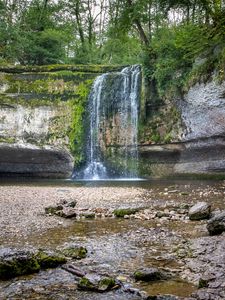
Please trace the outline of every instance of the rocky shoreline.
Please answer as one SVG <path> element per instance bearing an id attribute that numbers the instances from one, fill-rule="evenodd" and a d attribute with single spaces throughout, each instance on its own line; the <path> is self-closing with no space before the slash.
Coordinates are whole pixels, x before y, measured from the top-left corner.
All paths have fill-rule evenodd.
<path id="1" fill-rule="evenodd" d="M 37 274 L 24 277 L 17 277 L 10 281 L 0 282 L 1 294 L 1 299 L 135 299 L 171 300 L 176 299 L 220 300 L 225 299 L 224 285 L 225 273 L 224 255 L 225 251 L 224 232 L 214 236 L 208 234 L 209 223 L 208 218 L 215 219 L 224 208 L 225 183 L 221 181 L 216 183 L 206 183 L 200 184 L 192 182 L 172 185 L 166 182 L 161 184 L 142 187 L 109 187 L 33 186 L 0 186 L 0 213 L 1 229 L 0 234 L 1 248 L 21 249 L 25 246 L 42 248 L 45 244 L 46 251 L 66 247 L 72 243 L 87 249 L 87 255 L 78 261 L 74 258 L 70 259 L 69 265 L 41 271 Z M 112 278 L 113 282 L 107 281 L 110 287 L 106 288 L 108 292 L 96 296 L 98 285 L 89 292 L 80 291 L 76 272 L 83 275 L 82 285 L 89 280 L 95 285 L 98 277 L 100 283 L 103 277 Z M 167 281 L 176 283 L 180 280 L 193 284 L 181 293 L 168 296 L 165 288 L 154 289 L 156 284 L 164 286 Z M 71 219 L 44 209 L 58 205 L 62 203 L 59 212 L 69 208 L 75 210 Z M 134 271 L 140 275 L 140 270 L 148 273 L 142 278 L 152 278 L 152 270 L 159 270 L 152 284 L 135 281 Z M 197 208 L 201 213 L 201 217 L 191 217 L 191 213 L 196 213 L 196 208 L 189 209 L 198 202 Z M 94 276 L 84 277 L 84 274 L 94 274 Z M 168 289 L 170 295 L 172 290 Z M 68 204 L 73 203 L 72 207 Z"/>

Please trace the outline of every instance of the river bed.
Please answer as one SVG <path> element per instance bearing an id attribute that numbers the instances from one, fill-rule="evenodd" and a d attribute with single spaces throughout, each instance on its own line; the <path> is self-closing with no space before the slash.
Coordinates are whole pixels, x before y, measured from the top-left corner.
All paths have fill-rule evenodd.
<path id="1" fill-rule="evenodd" d="M 184 276 L 186 269 L 186 263 L 182 256 L 177 254 L 183 246 L 195 239 L 207 237 L 207 232 L 205 227 L 206 221 L 192 222 L 185 215 L 179 219 L 157 218 L 147 220 L 142 218 L 113 218 L 111 214 L 90 220 L 83 219 L 77 220 L 68 220 L 53 216 L 45 216 L 44 207 L 55 203 L 61 199 L 76 199 L 78 209 L 93 209 L 97 208 L 106 209 L 110 212 L 115 208 L 128 207 L 138 207 L 155 209 L 157 211 L 180 209 L 186 205 L 190 206 L 198 201 L 206 201 L 212 204 L 213 209 L 223 209 L 225 188 L 224 182 L 202 181 L 141 181 L 133 182 L 119 181 L 109 182 L 33 181 L 26 180 L 20 181 L 2 182 L 0 187 L 1 229 L 0 237 L 1 247 L 11 247 L 16 248 L 31 247 L 55 250 L 72 243 L 86 247 L 88 251 L 87 258 L 72 263 L 87 272 L 96 272 L 110 275 L 120 279 L 126 284 L 143 291 L 148 295 L 170 294 L 182 297 L 188 297 L 197 290 L 196 283 L 190 276 Z M 142 299 L 140 295 L 123 292 L 119 290 L 101 294 L 90 292 L 83 292 L 78 290 L 73 275 L 60 268 L 53 270 L 42 271 L 36 274 L 1 282 L 0 299 L 97 299 L 101 300 L 108 299 L 122 300 L 129 299 Z M 168 280 L 151 283 L 134 282 L 133 272 L 141 267 L 158 267 L 173 273 L 173 277 Z"/>

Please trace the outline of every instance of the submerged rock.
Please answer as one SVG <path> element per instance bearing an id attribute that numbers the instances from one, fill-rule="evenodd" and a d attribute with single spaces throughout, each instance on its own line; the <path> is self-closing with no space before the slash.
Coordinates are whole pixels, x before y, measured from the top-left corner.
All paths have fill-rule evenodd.
<path id="1" fill-rule="evenodd" d="M 215 235 L 220 234 L 225 231 L 225 211 L 222 212 L 215 216 L 211 219 L 209 220 L 207 225 L 207 229 L 210 235 Z"/>
<path id="2" fill-rule="evenodd" d="M 95 274 L 88 274 L 81 278 L 78 284 L 78 288 L 82 290 L 92 291 L 99 292 L 105 292 L 111 290 L 112 288 L 116 286 L 116 284 L 115 279 L 111 278 L 112 277 L 103 276 Z"/>
<path id="3" fill-rule="evenodd" d="M 165 279 L 165 277 L 159 269 L 155 268 L 145 268 L 135 271 L 134 276 L 135 280 L 140 281 L 144 281 L 148 282 L 151 281 L 155 281 L 163 279 Z"/>
<path id="4" fill-rule="evenodd" d="M 211 205 L 205 202 L 198 202 L 198 203 L 191 207 L 189 211 L 189 219 L 192 220 L 197 220 L 208 219 L 210 217 L 211 209 Z"/>

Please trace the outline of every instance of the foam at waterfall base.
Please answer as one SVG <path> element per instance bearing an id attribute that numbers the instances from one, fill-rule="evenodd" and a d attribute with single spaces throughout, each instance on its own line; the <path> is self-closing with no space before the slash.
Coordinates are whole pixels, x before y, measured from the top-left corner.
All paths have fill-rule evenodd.
<path id="1" fill-rule="evenodd" d="M 89 164 L 84 171 L 84 174 L 83 179 L 86 180 L 94 180 L 107 179 L 107 173 L 106 168 L 103 164 L 103 163 L 96 161 L 94 161 L 90 163 Z"/>

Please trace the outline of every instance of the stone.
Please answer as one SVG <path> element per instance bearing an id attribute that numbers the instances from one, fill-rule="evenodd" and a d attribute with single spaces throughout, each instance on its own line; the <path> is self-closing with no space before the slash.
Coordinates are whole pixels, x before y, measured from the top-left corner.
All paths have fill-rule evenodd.
<path id="1" fill-rule="evenodd" d="M 216 235 L 220 234 L 225 231 L 225 211 L 222 211 L 222 212 L 215 216 L 209 220 L 207 225 L 207 229 L 210 235 Z"/>
<path id="2" fill-rule="evenodd" d="M 58 211 L 63 210 L 63 206 L 58 204 L 59 205 L 54 206 L 50 206 L 45 208 L 45 213 L 48 214 L 56 214 Z"/>
<path id="3" fill-rule="evenodd" d="M 77 214 L 76 210 L 73 208 L 68 207 L 64 207 L 63 210 L 57 211 L 55 214 L 61 217 L 69 219 L 72 218 L 76 218 Z"/>
<path id="4" fill-rule="evenodd" d="M 116 217 L 120 218 L 124 218 L 125 215 L 131 215 L 136 213 L 141 209 L 139 208 L 121 208 L 119 209 L 115 209 L 113 212 Z"/>
<path id="5" fill-rule="evenodd" d="M 135 280 L 140 281 L 144 281 L 148 282 L 151 281 L 155 281 L 163 279 L 164 276 L 159 269 L 155 268 L 143 268 L 145 269 L 141 269 L 134 272 L 134 276 Z"/>
<path id="6" fill-rule="evenodd" d="M 68 207 L 75 208 L 75 207 L 77 203 L 77 202 L 78 201 L 75 200 L 65 203 L 65 206 Z"/>
<path id="7" fill-rule="evenodd" d="M 15 277 L 28 274 L 38 273 L 40 269 L 55 268 L 62 264 L 66 263 L 66 259 L 64 256 L 57 254 L 53 252 L 45 251 L 41 251 L 21 249 L 20 250 L 8 248 L 4 248 L 0 250 L 0 279 L 5 280 Z"/>
<path id="8" fill-rule="evenodd" d="M 80 214 L 80 217 L 83 217 L 87 219 L 94 219 L 95 217 L 95 213 L 91 212 L 84 212 Z"/>
<path id="9" fill-rule="evenodd" d="M 14 250 L 10 248 L 4 248 L 0 250 L 0 278 L 1 280 L 5 280 L 18 276 L 35 273 L 39 271 L 41 267 L 40 266 L 37 260 L 33 251 L 25 250 Z"/>
<path id="10" fill-rule="evenodd" d="M 211 209 L 211 205 L 205 202 L 199 202 L 193 206 L 189 209 L 189 219 L 192 220 L 199 220 L 208 219 L 210 217 Z"/>
<path id="11" fill-rule="evenodd" d="M 86 257 L 87 255 L 87 249 L 81 246 L 77 246 L 73 245 L 71 246 L 61 250 L 60 252 L 67 257 L 69 257 L 73 259 L 82 259 Z"/>
<path id="12" fill-rule="evenodd" d="M 111 278 L 112 277 L 103 276 L 96 274 L 87 274 L 83 278 L 82 277 L 78 283 L 78 288 L 82 290 L 92 291 L 99 292 L 105 292 L 111 290 L 114 286 L 115 288 L 116 284 L 115 279 Z"/>
<path id="13" fill-rule="evenodd" d="M 54 268 L 55 268 L 61 265 L 66 263 L 67 261 L 65 257 L 65 256 L 48 251 L 39 251 L 35 256 L 39 265 L 40 265 L 41 269 Z"/>

